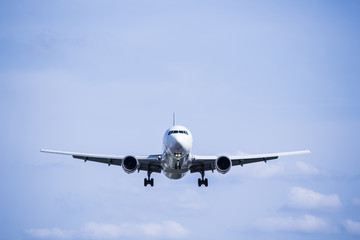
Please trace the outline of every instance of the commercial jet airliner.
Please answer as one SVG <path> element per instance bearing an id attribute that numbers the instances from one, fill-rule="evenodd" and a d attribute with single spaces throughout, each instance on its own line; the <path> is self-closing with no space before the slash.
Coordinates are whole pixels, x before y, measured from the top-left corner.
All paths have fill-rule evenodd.
<path id="1" fill-rule="evenodd" d="M 169 179 L 181 179 L 189 170 L 191 174 L 197 172 L 201 174 L 201 178 L 198 179 L 198 186 L 208 186 L 208 179 L 204 178 L 206 171 L 212 171 L 216 170 L 222 174 L 228 173 L 232 166 L 242 166 L 246 164 L 276 159 L 280 156 L 284 156 L 311 153 L 309 150 L 288 152 L 264 154 L 229 156 L 220 155 L 218 156 L 200 156 L 191 154 L 193 138 L 191 132 L 186 128 L 182 126 L 176 125 L 174 120 L 174 125 L 165 132 L 163 139 L 163 153 L 144 156 L 134 156 L 130 155 L 126 156 L 118 155 L 104 155 L 50 150 L 40 149 L 41 152 L 60 154 L 71 155 L 75 158 L 87 161 L 93 161 L 103 163 L 110 165 L 117 165 L 122 166 L 123 170 L 128 174 L 141 171 L 147 171 L 147 178 L 144 179 L 144 186 L 154 186 L 154 179 L 150 177 L 153 172 L 159 173 L 163 172 Z"/>

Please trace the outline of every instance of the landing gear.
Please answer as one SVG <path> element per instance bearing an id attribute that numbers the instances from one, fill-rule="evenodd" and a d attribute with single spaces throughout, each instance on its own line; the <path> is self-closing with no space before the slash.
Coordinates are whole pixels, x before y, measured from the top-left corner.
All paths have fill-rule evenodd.
<path id="1" fill-rule="evenodd" d="M 150 176 L 152 172 L 150 171 L 148 171 L 148 178 L 144 178 L 144 184 L 145 188 L 149 183 L 152 188 L 154 185 L 154 179 L 152 178 L 150 178 Z"/>
<path id="2" fill-rule="evenodd" d="M 181 165 L 179 159 L 175 165 L 175 169 L 181 169 Z"/>
<path id="3" fill-rule="evenodd" d="M 204 179 L 205 174 L 204 171 L 199 172 L 201 173 L 201 180 L 199 177 L 198 181 L 198 185 L 200 188 L 203 184 L 205 187 L 208 187 L 208 179 L 206 178 Z"/>
<path id="4" fill-rule="evenodd" d="M 145 188 L 149 183 L 152 188 L 154 185 L 154 179 L 152 178 L 150 179 L 144 178 L 144 184 Z"/>

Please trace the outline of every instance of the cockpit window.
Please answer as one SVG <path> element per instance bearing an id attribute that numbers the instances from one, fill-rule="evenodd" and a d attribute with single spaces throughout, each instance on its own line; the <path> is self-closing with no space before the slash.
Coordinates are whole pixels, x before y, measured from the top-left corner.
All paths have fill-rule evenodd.
<path id="1" fill-rule="evenodd" d="M 183 130 L 172 130 L 168 132 L 168 135 L 175 134 L 179 134 L 177 133 L 184 134 L 188 135 L 188 132 Z"/>

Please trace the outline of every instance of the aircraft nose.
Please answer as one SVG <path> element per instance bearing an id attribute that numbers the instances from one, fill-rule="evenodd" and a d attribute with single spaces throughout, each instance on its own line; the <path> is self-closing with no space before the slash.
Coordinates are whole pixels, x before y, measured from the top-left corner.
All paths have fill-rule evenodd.
<path id="1" fill-rule="evenodd" d="M 185 154 L 189 152 L 190 150 L 190 146 L 187 145 L 189 145 L 184 138 L 182 138 L 178 136 L 174 136 L 172 144 L 173 151 L 174 149 L 176 153 L 180 153 Z"/>
<path id="2" fill-rule="evenodd" d="M 182 139 L 177 139 L 175 146 L 175 148 L 179 150 L 179 152 L 187 152 L 189 151 L 189 147 L 187 143 L 187 142 Z"/>

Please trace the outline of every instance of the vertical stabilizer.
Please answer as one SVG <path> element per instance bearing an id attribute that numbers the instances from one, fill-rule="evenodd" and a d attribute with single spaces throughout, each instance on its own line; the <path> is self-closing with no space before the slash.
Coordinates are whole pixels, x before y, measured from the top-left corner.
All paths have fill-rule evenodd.
<path id="1" fill-rule="evenodd" d="M 176 124 L 175 117 L 175 112 L 173 112 L 173 126 L 177 125 Z"/>

